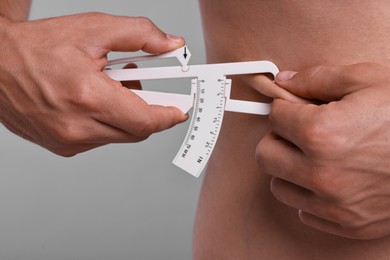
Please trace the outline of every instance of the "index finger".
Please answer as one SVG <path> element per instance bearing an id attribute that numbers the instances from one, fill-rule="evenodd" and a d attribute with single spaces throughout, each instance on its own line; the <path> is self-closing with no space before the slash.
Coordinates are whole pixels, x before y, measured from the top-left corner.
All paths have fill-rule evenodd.
<path id="1" fill-rule="evenodd" d="M 345 96 L 357 91 L 375 85 L 383 84 L 383 82 L 388 82 L 390 73 L 390 69 L 380 64 L 370 63 L 358 63 L 358 64 L 339 66 L 319 66 L 310 68 L 305 71 L 296 73 L 297 72 L 285 71 L 281 72 L 276 76 L 275 81 L 279 86 L 292 93 L 303 98 L 314 99 L 318 99 L 324 101 L 331 101 L 340 100 Z"/>
<path id="2" fill-rule="evenodd" d="M 135 51 L 142 50 L 146 52 L 156 54 L 169 51 L 183 46 L 185 42 L 183 38 L 167 34 L 162 31 L 149 19 L 145 17 L 138 17 L 116 16 L 100 13 L 88 13 L 90 14 L 79 15 L 82 23 L 86 25 L 83 31 L 86 31 L 86 35 L 91 38 L 108 52 L 111 51 Z"/>
<path id="3" fill-rule="evenodd" d="M 99 121 L 122 130 L 138 137 L 146 137 L 156 132 L 160 132 L 186 120 L 188 117 L 175 107 L 168 107 L 152 105 L 148 105 L 144 100 L 117 82 L 113 81 L 110 79 L 106 79 L 112 87 L 99 88 L 105 93 L 100 93 L 99 97 L 95 97 L 99 100 L 100 114 L 95 115 L 95 119 Z"/>

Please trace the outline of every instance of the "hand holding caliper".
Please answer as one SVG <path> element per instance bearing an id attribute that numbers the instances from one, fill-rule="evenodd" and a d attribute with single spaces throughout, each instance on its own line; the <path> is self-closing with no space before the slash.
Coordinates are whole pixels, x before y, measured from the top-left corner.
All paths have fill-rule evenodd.
<path id="1" fill-rule="evenodd" d="M 150 21 L 144 18 L 119 17 L 97 13 L 85 14 L 20 23 L 0 17 L 0 48 L 2 60 L 0 64 L 0 122 L 13 132 L 60 155 L 69 156 L 109 143 L 124 142 L 136 142 L 144 139 L 151 134 L 171 127 L 187 118 L 180 110 L 172 107 L 150 106 L 118 82 L 111 79 L 102 71 L 107 64 L 106 54 L 111 51 L 143 51 L 156 54 L 176 49 L 184 44 L 184 39 L 167 35 L 161 31 Z"/>

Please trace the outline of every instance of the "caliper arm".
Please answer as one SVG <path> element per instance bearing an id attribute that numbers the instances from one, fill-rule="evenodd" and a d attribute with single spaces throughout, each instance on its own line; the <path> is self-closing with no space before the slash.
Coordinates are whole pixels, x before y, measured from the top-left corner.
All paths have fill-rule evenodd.
<path id="1" fill-rule="evenodd" d="M 117 60 L 109 62 L 109 65 L 155 59 L 176 57 L 182 66 L 164 67 L 140 68 L 113 70 L 106 70 L 105 73 L 114 80 L 122 81 L 135 80 L 163 79 L 180 78 L 192 78 L 191 85 L 191 94 L 187 95 L 171 93 L 131 90 L 145 100 L 147 103 L 152 104 L 177 107 L 186 113 L 193 107 L 192 117 L 189 129 L 182 145 L 173 162 L 177 166 L 186 171 L 194 176 L 198 177 L 206 165 L 216 143 L 222 124 L 224 110 L 229 111 L 262 115 L 268 114 L 270 110 L 270 104 L 230 99 L 231 81 L 227 76 L 234 75 L 272 73 L 275 77 L 278 72 L 278 68 L 271 62 L 267 61 L 259 61 L 213 64 L 194 65 L 188 66 L 188 61 L 191 55 L 186 46 L 180 49 L 159 55 L 151 55 Z"/>

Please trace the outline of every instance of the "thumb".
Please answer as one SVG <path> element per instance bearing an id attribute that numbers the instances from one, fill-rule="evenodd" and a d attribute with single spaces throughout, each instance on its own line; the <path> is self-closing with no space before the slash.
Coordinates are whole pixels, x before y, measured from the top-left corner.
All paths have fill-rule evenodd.
<path id="1" fill-rule="evenodd" d="M 177 36 L 167 34 L 160 30 L 150 19 L 143 17 L 138 17 L 116 16 L 100 13 L 90 13 L 88 14 L 84 14 L 85 21 L 81 21 L 90 31 L 86 32 L 88 36 L 93 37 L 94 42 L 104 48 L 106 53 L 110 51 L 133 51 L 131 52 L 142 50 L 149 53 L 156 54 L 176 49 L 184 45 L 186 41 L 182 38 Z"/>
<path id="2" fill-rule="evenodd" d="M 276 76 L 275 81 L 279 86 L 298 96 L 309 99 L 316 99 L 324 101 L 333 101 L 342 99 L 345 96 L 383 80 L 383 75 L 387 76 L 389 72 L 383 74 L 383 70 L 389 70 L 385 67 L 377 64 L 369 63 L 359 63 L 359 64 L 340 66 L 319 66 L 310 68 L 303 72 L 283 71 Z"/>

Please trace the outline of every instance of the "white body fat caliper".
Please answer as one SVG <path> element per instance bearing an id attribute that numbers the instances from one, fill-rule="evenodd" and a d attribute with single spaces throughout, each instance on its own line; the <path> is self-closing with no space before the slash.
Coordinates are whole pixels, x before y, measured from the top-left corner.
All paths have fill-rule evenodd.
<path id="1" fill-rule="evenodd" d="M 169 106 L 174 106 L 186 113 L 193 107 L 191 123 L 184 141 L 172 163 L 194 176 L 198 177 L 206 165 L 216 143 L 222 124 L 224 111 L 229 111 L 262 115 L 267 115 L 270 111 L 270 104 L 230 99 L 231 85 L 231 79 L 227 79 L 226 76 L 248 74 L 272 73 L 275 77 L 279 70 L 274 64 L 268 61 L 258 61 L 195 65 L 188 65 L 191 54 L 186 46 L 176 50 L 158 55 L 150 55 L 109 61 L 108 66 L 117 64 L 164 58 L 176 57 L 182 66 L 105 70 L 106 74 L 113 79 L 119 81 L 184 78 L 192 78 L 190 95 L 139 90 L 131 90 L 150 104 Z"/>

